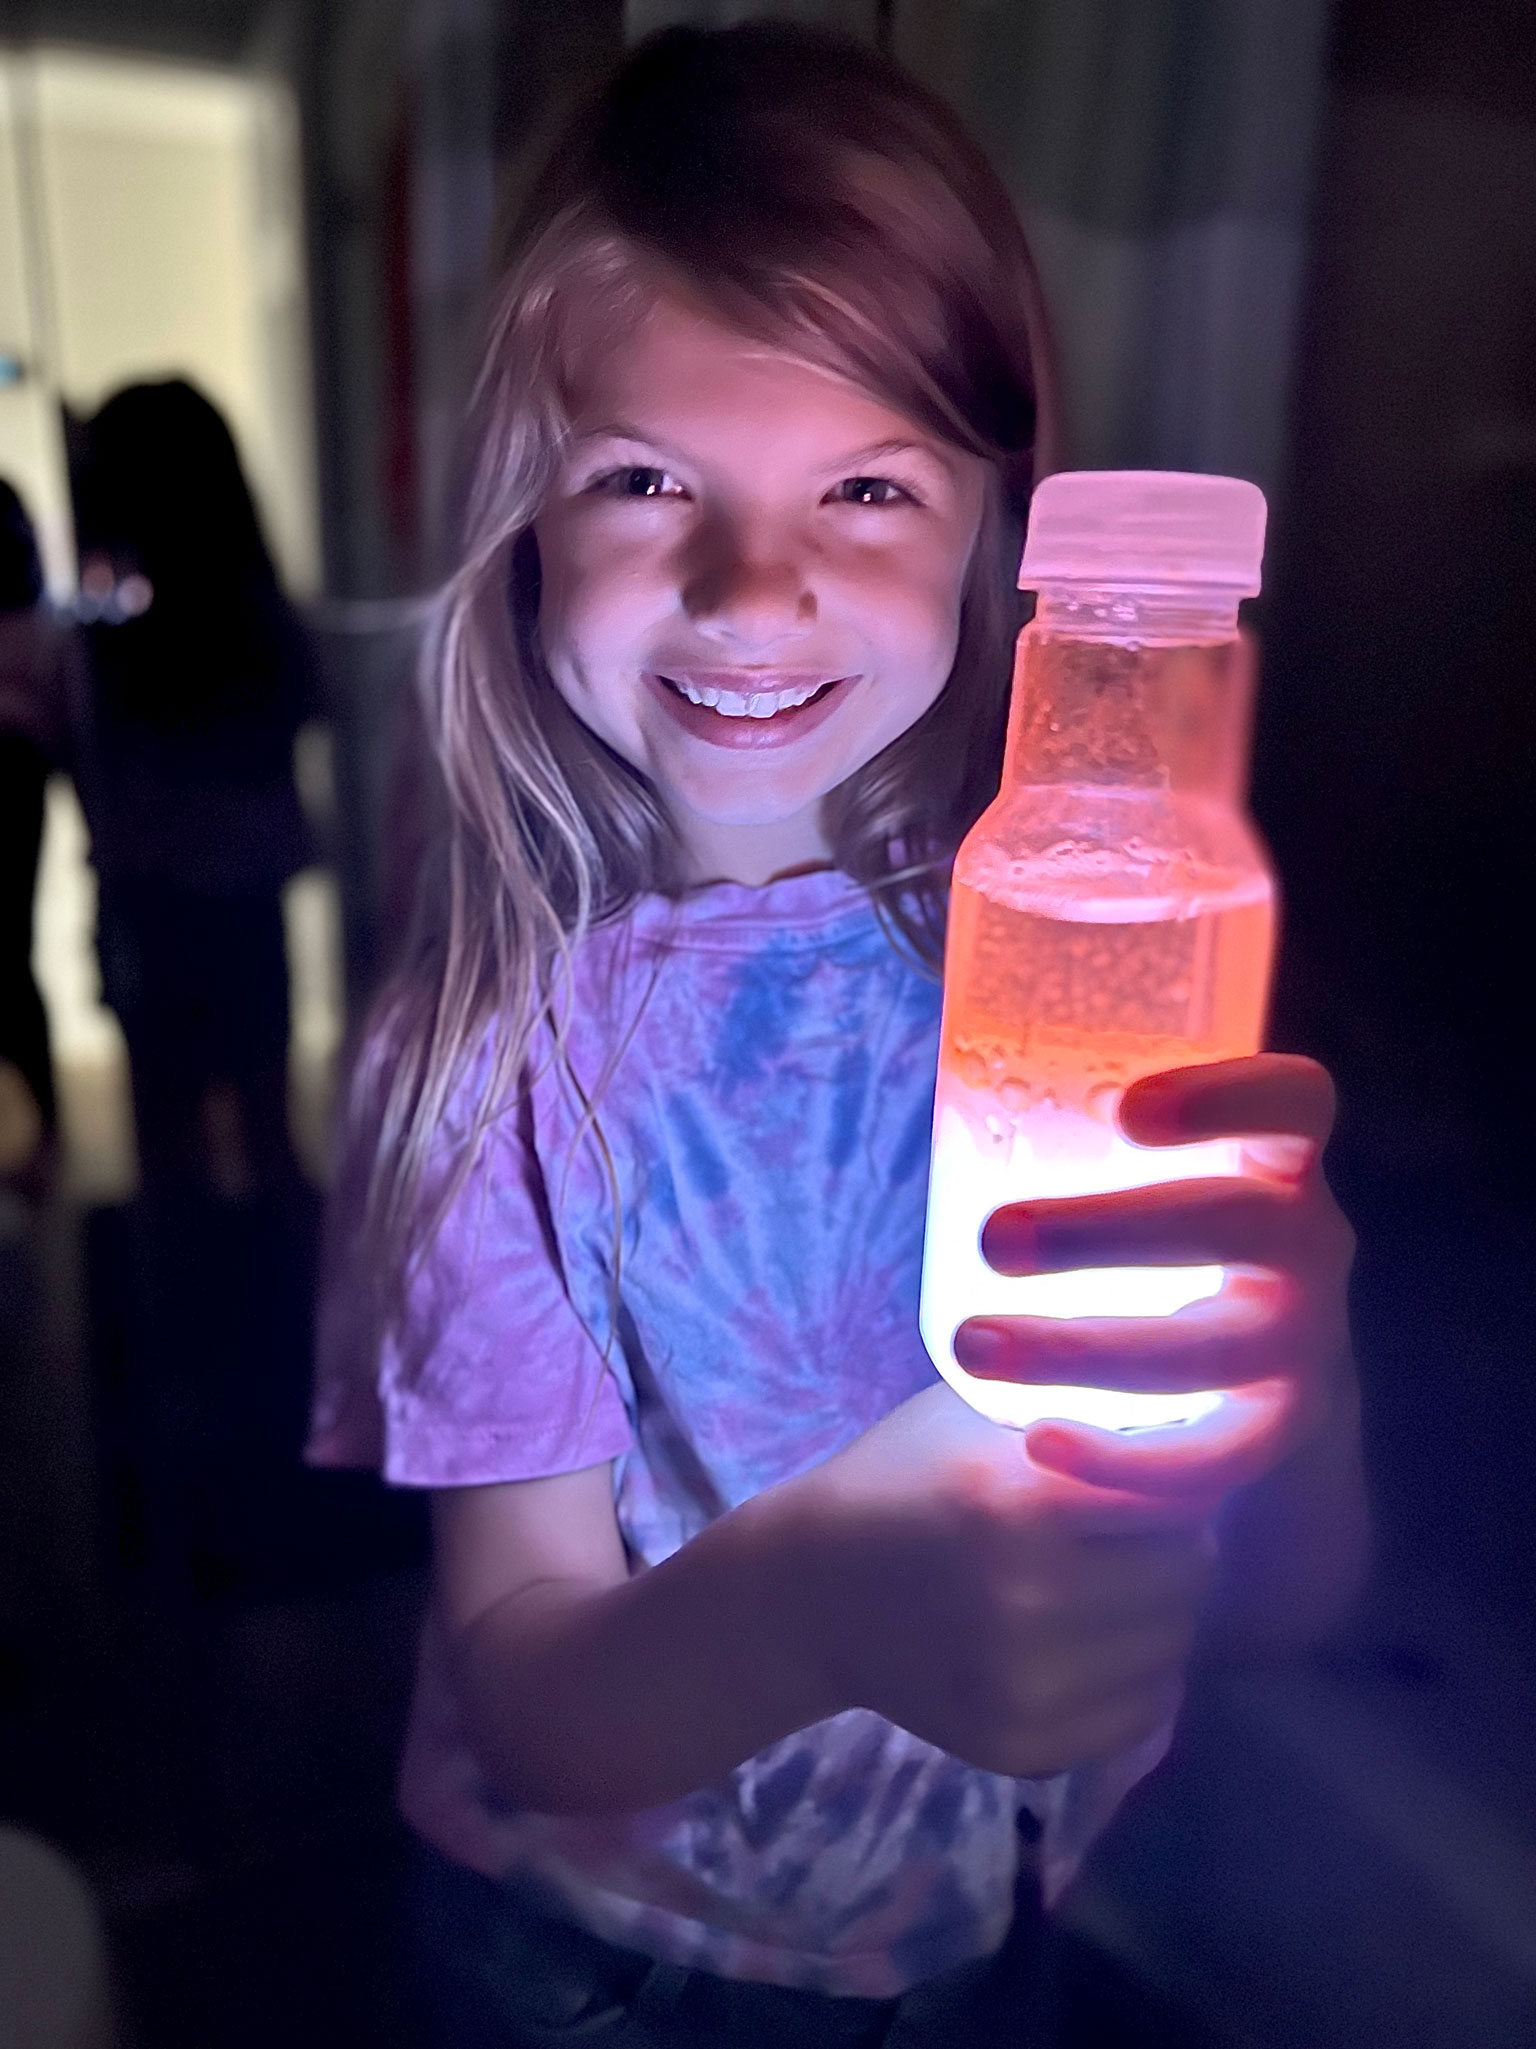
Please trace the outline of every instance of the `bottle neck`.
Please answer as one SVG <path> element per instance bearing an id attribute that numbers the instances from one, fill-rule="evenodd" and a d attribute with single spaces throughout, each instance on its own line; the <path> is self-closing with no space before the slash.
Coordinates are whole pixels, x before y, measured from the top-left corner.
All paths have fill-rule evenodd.
<path id="1" fill-rule="evenodd" d="M 1124 587 L 1063 585 L 1039 591 L 1034 619 L 1041 632 L 1113 644 L 1198 646 L 1224 642 L 1237 638 L 1239 596 L 1228 590 L 1193 587 L 1154 591 Z"/>
<path id="2" fill-rule="evenodd" d="M 1150 592 L 1108 588 L 1060 588 L 1043 592 L 1033 621 L 1019 639 L 1003 777 L 1004 792 L 1020 785 L 1065 784 L 1161 789 L 1240 806 L 1245 788 L 1253 677 L 1250 649 L 1239 636 L 1236 595 L 1206 590 Z"/>

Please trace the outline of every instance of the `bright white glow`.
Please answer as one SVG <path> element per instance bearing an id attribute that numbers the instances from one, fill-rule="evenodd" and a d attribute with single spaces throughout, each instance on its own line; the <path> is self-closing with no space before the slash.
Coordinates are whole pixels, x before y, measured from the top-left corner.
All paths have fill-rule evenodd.
<path id="1" fill-rule="evenodd" d="M 1221 1266 L 1093 1269 L 1020 1277 L 999 1276 L 981 1257 L 979 1231 L 992 1211 L 1010 1202 L 1080 1195 L 1242 1172 L 1239 1146 L 1230 1140 L 1154 1150 L 1133 1146 L 1107 1121 L 1077 1113 L 1038 1105 L 1023 1115 L 996 1114 L 982 1121 L 949 1099 L 955 1084 L 941 1079 L 935 1123 L 922 1287 L 921 1332 L 936 1367 L 968 1402 L 993 1420 L 1021 1429 L 1048 1416 L 1121 1431 L 1191 1422 L 1213 1413 L 1224 1401 L 1221 1391 L 1146 1394 L 1081 1387 L 1026 1386 L 976 1379 L 954 1361 L 951 1339 L 959 1323 L 972 1316 L 1161 1317 L 1217 1293 L 1224 1278 Z"/>

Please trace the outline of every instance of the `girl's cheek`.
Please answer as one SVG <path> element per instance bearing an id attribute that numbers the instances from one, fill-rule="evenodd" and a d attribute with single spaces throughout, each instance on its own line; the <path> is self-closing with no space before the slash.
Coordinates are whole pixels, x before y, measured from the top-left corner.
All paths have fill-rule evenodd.
<path id="1" fill-rule="evenodd" d="M 848 584 L 865 592 L 881 603 L 895 603 L 907 614 L 936 620 L 958 615 L 965 580 L 966 560 L 938 540 L 930 540 L 901 546 L 850 551 L 838 566 Z"/>
<path id="2" fill-rule="evenodd" d="M 961 604 L 961 590 L 923 576 L 919 565 L 912 565 L 911 574 L 886 576 L 865 586 L 866 611 L 877 638 L 905 663 L 925 667 L 936 665 L 947 675 L 958 641 Z"/>
<path id="3" fill-rule="evenodd" d="M 636 543 L 632 536 L 583 535 L 579 547 L 563 550 L 545 570 L 541 592 L 541 620 L 548 630 L 558 627 L 583 637 L 593 633 L 605 638 L 629 620 L 654 611 L 658 597 L 668 586 L 667 565 L 657 560 L 657 550 Z"/>
<path id="4" fill-rule="evenodd" d="M 663 536 L 637 534 L 620 530 L 594 536 L 594 544 L 585 554 L 582 566 L 582 587 L 588 603 L 618 613 L 637 613 L 653 609 L 658 598 L 677 594 L 683 574 L 676 547 Z"/>

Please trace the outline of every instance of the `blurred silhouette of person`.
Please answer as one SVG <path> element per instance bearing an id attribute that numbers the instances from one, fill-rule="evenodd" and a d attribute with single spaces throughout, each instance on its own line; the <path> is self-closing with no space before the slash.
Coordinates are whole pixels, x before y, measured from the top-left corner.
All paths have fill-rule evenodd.
<path id="1" fill-rule="evenodd" d="M 214 406 L 185 380 L 124 387 L 80 431 L 74 485 L 89 689 L 80 783 L 100 886 L 98 937 L 105 998 L 121 1020 L 130 1053 L 140 1164 L 146 1188 L 202 1183 L 230 1200 L 283 1184 L 296 1174 L 285 1121 L 289 997 L 280 891 L 312 855 L 292 768 L 294 734 L 315 707 L 314 671 L 306 634 L 280 587 L 230 432 Z"/>
<path id="2" fill-rule="evenodd" d="M 55 1124 L 55 1098 L 46 1014 L 32 971 L 33 907 L 43 828 L 45 786 L 49 773 L 66 762 L 68 720 L 65 670 L 69 635 L 46 606 L 36 535 L 21 499 L 10 484 L 0 479 L 0 1178 L 20 1177 L 37 1171 L 46 1157 Z"/>

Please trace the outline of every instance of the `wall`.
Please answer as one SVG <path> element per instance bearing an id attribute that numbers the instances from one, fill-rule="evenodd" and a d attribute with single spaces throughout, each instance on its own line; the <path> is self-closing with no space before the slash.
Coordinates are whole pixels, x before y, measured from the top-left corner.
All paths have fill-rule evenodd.
<path id="1" fill-rule="evenodd" d="M 197 381 L 229 416 L 282 566 L 295 589 L 314 588 L 318 571 L 306 332 L 291 101 L 278 87 L 213 70 L 57 50 L 5 58 L 8 92 L 0 108 L 0 344 L 13 333 L 32 372 L 26 384 L 0 395 L 0 473 L 14 469 L 48 517 L 50 565 L 57 583 L 68 568 L 54 397 L 86 411 L 128 379 L 182 373 Z M 30 275 L 19 259 L 31 247 Z"/>
<path id="2" fill-rule="evenodd" d="M 1247 475 L 1275 494 L 1281 478 L 1296 314 L 1305 264 L 1317 128 L 1324 94 L 1327 0 L 887 0 L 769 0 L 627 0 L 626 25 L 631 39 L 674 20 L 721 26 L 755 13 L 819 21 L 889 45 L 896 57 L 960 109 L 1008 185 L 1034 245 L 1057 331 L 1066 415 L 1064 457 L 1069 466 L 1186 468 Z"/>

